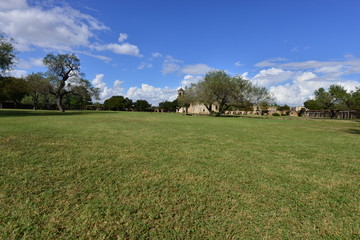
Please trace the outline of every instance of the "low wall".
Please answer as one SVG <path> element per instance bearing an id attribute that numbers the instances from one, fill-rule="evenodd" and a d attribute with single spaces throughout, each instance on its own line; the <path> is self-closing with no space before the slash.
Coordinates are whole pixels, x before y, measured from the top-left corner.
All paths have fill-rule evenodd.
<path id="1" fill-rule="evenodd" d="M 360 111 L 352 110 L 320 110 L 316 111 L 306 111 L 305 113 L 305 117 L 316 118 L 324 118 L 343 119 L 360 119 Z"/>

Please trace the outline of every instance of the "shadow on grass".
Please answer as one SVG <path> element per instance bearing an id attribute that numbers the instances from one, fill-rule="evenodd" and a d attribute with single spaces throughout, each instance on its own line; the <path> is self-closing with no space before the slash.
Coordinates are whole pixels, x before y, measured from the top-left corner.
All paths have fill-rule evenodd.
<path id="1" fill-rule="evenodd" d="M 106 111 L 71 111 L 61 112 L 54 110 L 30 110 L 10 109 L 1 109 L 0 112 L 0 118 L 3 117 L 18 117 L 39 116 L 63 116 L 84 115 L 93 114 L 104 113 L 112 113 L 114 112 Z"/>
<path id="2" fill-rule="evenodd" d="M 347 132 L 353 134 L 360 134 L 360 129 L 348 129 Z"/>

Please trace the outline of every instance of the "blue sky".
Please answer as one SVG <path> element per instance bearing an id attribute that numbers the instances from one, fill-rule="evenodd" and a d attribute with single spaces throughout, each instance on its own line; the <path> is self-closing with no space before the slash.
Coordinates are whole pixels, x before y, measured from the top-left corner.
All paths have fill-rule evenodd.
<path id="1" fill-rule="evenodd" d="M 278 104 L 300 105 L 307 99 L 312 97 L 314 90 L 334 84 L 340 84 L 350 91 L 360 86 L 360 1 L 356 0 L 267 1 L 263 0 L 244 1 L 201 1 L 175 0 L 153 1 L 146 0 L 102 1 L 86 0 L 72 1 L 0 0 L 0 30 L 14 39 L 18 52 L 18 63 L 10 74 L 17 76 L 24 76 L 32 72 L 45 71 L 40 60 L 48 53 L 76 53 L 79 57 L 87 79 L 101 90 L 101 101 L 113 95 L 122 95 L 134 99 L 146 99 L 154 105 L 161 101 L 174 99 L 178 88 L 200 80 L 204 73 L 212 69 L 223 69 L 232 75 L 241 75 L 260 85 L 265 86 L 272 92 Z"/>

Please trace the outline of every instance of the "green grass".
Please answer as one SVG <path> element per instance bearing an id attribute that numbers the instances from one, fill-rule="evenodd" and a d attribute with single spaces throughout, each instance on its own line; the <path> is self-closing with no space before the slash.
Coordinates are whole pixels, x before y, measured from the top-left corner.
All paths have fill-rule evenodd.
<path id="1" fill-rule="evenodd" d="M 355 121 L 317 120 L 303 119 L 298 120 L 198 117 L 173 114 L 118 112 L 68 112 L 64 114 L 44 111 L 19 111 L 1 110 L 0 118 L 0 239 L 213 239 L 360 239 L 359 219 L 360 159 L 360 123 Z"/>

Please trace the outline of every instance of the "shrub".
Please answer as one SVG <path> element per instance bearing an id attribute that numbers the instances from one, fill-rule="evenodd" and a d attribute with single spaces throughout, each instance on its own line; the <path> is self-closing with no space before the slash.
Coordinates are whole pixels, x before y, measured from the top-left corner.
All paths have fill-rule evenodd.
<path id="1" fill-rule="evenodd" d="M 282 112 L 281 116 L 287 116 L 287 114 L 283 113 Z"/>
<path id="2" fill-rule="evenodd" d="M 280 114 L 278 113 L 273 113 L 272 116 L 280 116 Z"/>

